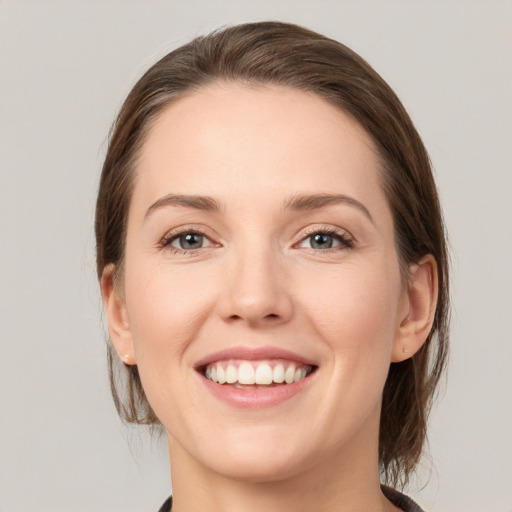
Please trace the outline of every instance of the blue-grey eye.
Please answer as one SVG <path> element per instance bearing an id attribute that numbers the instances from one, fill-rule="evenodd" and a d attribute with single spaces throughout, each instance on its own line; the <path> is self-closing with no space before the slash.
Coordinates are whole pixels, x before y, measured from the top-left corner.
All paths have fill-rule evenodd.
<path id="1" fill-rule="evenodd" d="M 336 241 L 333 236 L 323 233 L 317 233 L 309 237 L 310 243 L 311 248 L 318 249 L 328 249 L 332 248 Z"/>
<path id="2" fill-rule="evenodd" d="M 347 248 L 352 247 L 352 243 L 346 234 L 340 233 L 341 234 L 319 231 L 306 237 L 300 242 L 299 247 L 305 248 L 309 248 L 317 250 L 326 250 L 334 248 Z"/>
<path id="3" fill-rule="evenodd" d="M 196 233 L 187 233 L 177 237 L 172 241 L 171 246 L 179 248 L 183 250 L 192 250 L 202 248 L 205 246 L 205 240 L 207 240 L 203 235 Z"/>

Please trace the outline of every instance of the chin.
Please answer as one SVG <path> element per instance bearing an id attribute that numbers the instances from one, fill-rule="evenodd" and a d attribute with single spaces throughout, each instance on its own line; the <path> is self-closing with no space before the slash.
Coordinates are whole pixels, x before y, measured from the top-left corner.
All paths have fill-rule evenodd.
<path id="1" fill-rule="evenodd" d="M 282 481 L 297 475 L 304 470 L 303 463 L 281 454 L 275 454 L 271 456 L 258 455 L 249 457 L 244 454 L 237 453 L 236 457 L 225 457 L 225 459 L 211 468 L 216 473 L 232 480 L 253 483 L 269 483 Z"/>
<path id="2" fill-rule="evenodd" d="M 275 430 L 269 429 L 257 429 L 250 432 L 228 432 L 220 451 L 210 452 L 209 460 L 204 462 L 213 472 L 234 480 L 257 483 L 282 481 L 304 471 L 310 464 L 307 443 L 295 441 L 287 428 L 285 433 L 280 429 Z"/>

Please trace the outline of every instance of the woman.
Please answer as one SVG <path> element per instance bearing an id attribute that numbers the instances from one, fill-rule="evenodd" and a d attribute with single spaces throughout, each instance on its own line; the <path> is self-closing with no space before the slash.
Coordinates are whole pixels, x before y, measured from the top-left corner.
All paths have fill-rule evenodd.
<path id="1" fill-rule="evenodd" d="M 426 150 L 402 105 L 387 84 L 361 58 L 341 44 L 297 26 L 280 23 L 254 23 L 231 28 L 195 40 L 164 57 L 143 75 L 127 98 L 115 123 L 102 173 L 96 211 L 97 267 L 109 328 L 109 363 L 114 400 L 121 417 L 129 422 L 164 426 L 168 438 L 173 488 L 172 511 L 332 510 L 357 511 L 421 510 L 411 500 L 391 488 L 404 483 L 422 455 L 428 411 L 447 356 L 448 268 L 441 212 Z M 161 510 L 171 510 L 170 498 Z"/>

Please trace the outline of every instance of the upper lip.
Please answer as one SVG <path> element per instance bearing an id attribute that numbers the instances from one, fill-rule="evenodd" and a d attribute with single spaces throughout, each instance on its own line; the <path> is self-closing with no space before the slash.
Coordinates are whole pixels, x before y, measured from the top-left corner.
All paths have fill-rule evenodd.
<path id="1" fill-rule="evenodd" d="M 275 347 L 249 347 L 239 346 L 224 349 L 213 353 L 206 356 L 200 360 L 195 365 L 196 369 L 218 361 L 231 359 L 254 360 L 283 359 L 306 365 L 315 366 L 315 362 L 291 351 Z"/>

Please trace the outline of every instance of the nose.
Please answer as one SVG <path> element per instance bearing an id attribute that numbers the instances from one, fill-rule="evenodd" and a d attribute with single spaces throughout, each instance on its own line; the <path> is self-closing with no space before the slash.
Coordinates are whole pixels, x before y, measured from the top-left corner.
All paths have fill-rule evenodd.
<path id="1" fill-rule="evenodd" d="M 278 255 L 273 254 L 272 248 L 256 251 L 246 250 L 241 254 L 234 255 L 226 272 L 222 293 L 217 306 L 221 316 L 226 321 L 244 323 L 254 328 L 260 328 L 279 325 L 288 322 L 293 314 L 293 303 L 289 287 L 288 277 L 283 264 Z"/>

